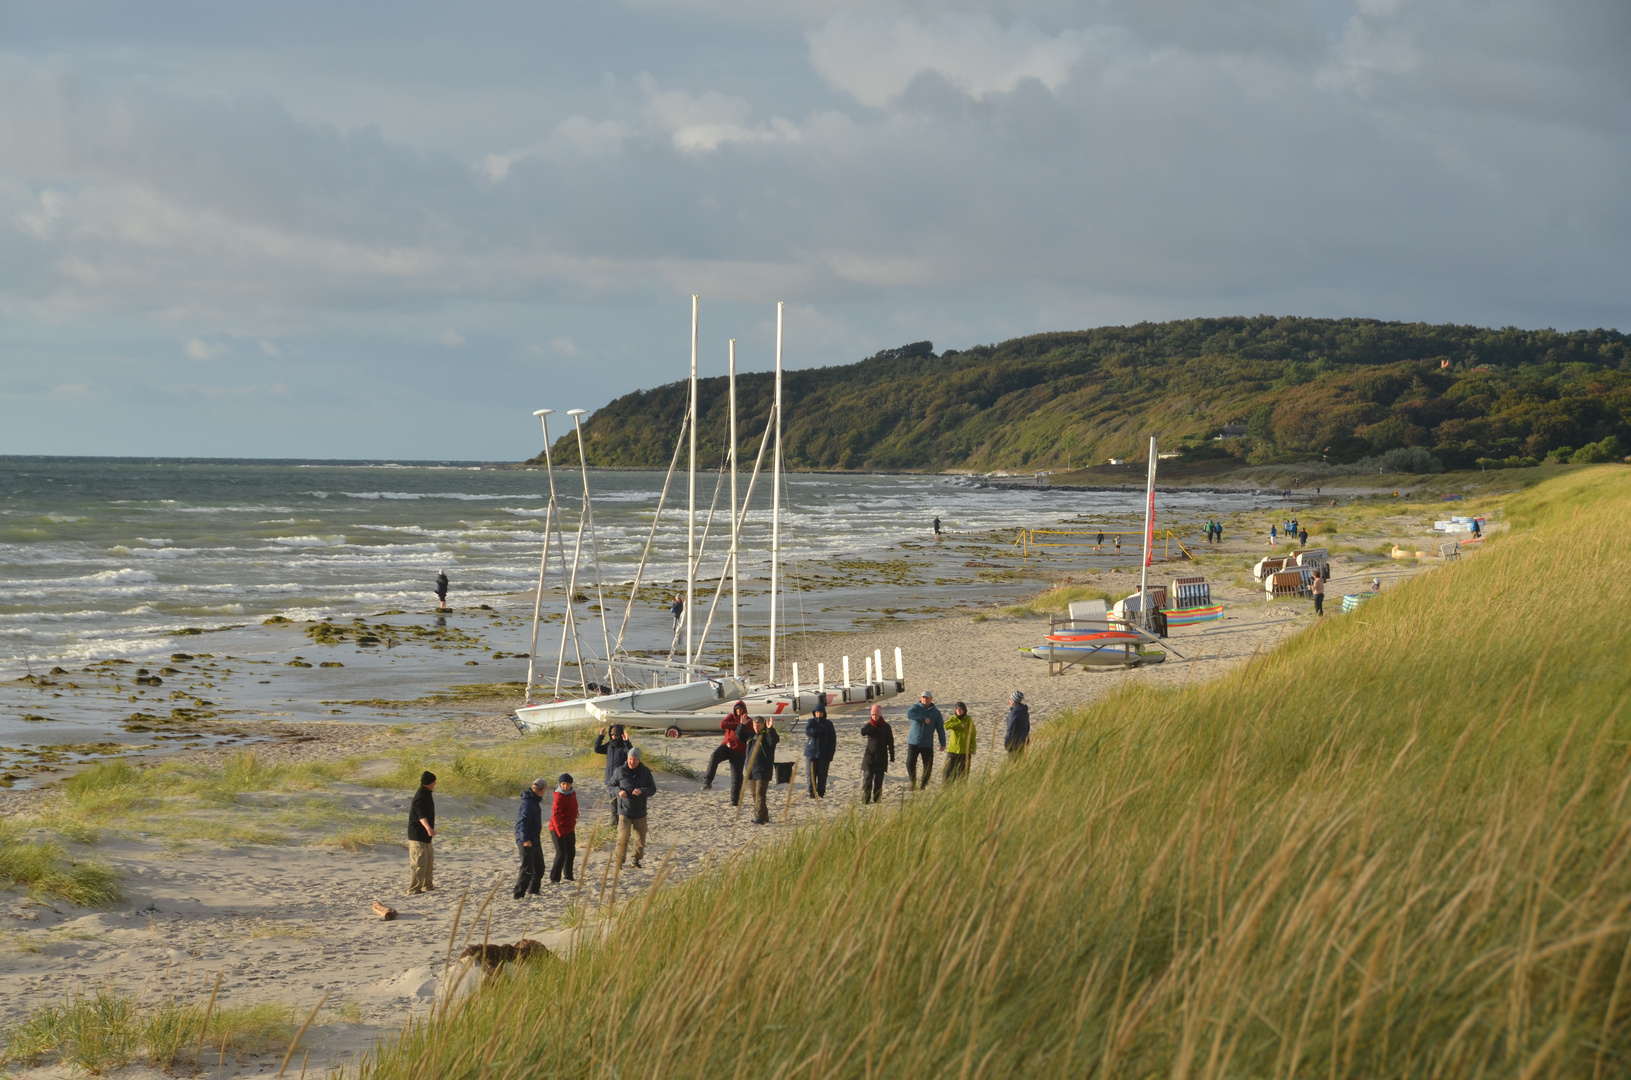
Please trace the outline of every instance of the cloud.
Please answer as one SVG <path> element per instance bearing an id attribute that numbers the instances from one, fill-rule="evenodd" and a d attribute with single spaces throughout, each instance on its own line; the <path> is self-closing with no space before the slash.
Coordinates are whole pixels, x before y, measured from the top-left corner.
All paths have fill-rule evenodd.
<path id="1" fill-rule="evenodd" d="M 561 336 L 553 339 L 550 343 L 555 352 L 563 356 L 575 356 L 579 354 L 579 349 L 571 337 Z"/>
<path id="2" fill-rule="evenodd" d="M 186 341 L 183 347 L 184 354 L 190 359 L 197 361 L 208 361 L 216 359 L 225 354 L 228 350 L 225 345 L 208 343 L 200 338 L 195 337 Z"/>
<path id="3" fill-rule="evenodd" d="M 1024 20 L 1004 26 L 989 14 L 958 13 L 941 15 L 931 20 L 872 11 L 841 11 L 809 36 L 811 63 L 824 78 L 862 103 L 881 108 L 895 100 L 921 74 L 934 73 L 973 98 L 1012 90 L 1023 79 L 1035 79 L 1054 91 L 1067 81 L 1076 62 L 1084 55 L 1093 33 L 1072 28 L 1050 36 Z"/>
<path id="4" fill-rule="evenodd" d="M 466 342 L 465 337 L 454 330 L 448 329 L 438 336 L 437 340 L 441 344 L 449 348 L 455 348 L 463 346 Z"/>

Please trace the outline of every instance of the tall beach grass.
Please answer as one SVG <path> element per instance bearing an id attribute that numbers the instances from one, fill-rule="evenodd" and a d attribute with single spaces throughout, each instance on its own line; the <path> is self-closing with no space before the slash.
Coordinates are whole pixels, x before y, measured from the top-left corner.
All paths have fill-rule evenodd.
<path id="1" fill-rule="evenodd" d="M 962 784 L 789 833 L 782 844 L 627 903 L 610 933 L 562 965 L 497 979 L 444 1020 L 418 1023 L 360 1070 L 370 1080 L 416 1077 L 644 1076 L 1611 1077 L 1631 1072 L 1631 673 L 1624 642 L 1631 605 L 1631 469 L 1580 470 L 1507 500 L 1511 531 L 1462 563 L 1412 581 L 1213 682 L 1166 692 L 1133 685 L 1090 710 L 1045 724 L 1027 756 Z"/>

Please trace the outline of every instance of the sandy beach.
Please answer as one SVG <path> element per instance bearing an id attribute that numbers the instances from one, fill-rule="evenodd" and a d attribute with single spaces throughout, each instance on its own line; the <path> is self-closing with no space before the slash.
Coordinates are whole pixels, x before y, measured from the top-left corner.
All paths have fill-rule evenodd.
<path id="1" fill-rule="evenodd" d="M 512 796 L 439 796 L 435 892 L 406 896 L 406 852 L 397 843 L 339 846 L 319 830 L 292 833 L 281 843 L 229 843 L 132 834 L 113 827 L 71 855 L 104 859 L 121 876 L 124 900 L 105 911 L 30 899 L 17 890 L 0 895 L 0 1029 L 19 1024 L 34 1006 L 106 985 L 152 1000 L 163 995 L 207 996 L 218 972 L 222 1002 L 278 1001 L 299 1021 L 325 993 L 327 1002 L 300 1044 L 309 1071 L 345 1066 L 414 1017 L 425 1017 L 444 989 L 454 916 L 464 898 L 454 953 L 467 941 L 535 939 L 569 953 L 574 905 L 588 901 L 588 933 L 604 928 L 599 912 L 647 888 L 660 871 L 677 881 L 732 853 L 774 842 L 787 829 L 852 810 L 859 799 L 860 714 L 838 715 L 839 749 L 825 801 L 807 798 L 801 760 L 793 786 L 772 788 L 773 825 L 761 828 L 728 804 L 728 778 L 707 792 L 696 778 L 663 771 L 651 809 L 650 850 L 643 869 L 626 868 L 612 881 L 604 839 L 610 822 L 599 773 L 577 774 L 583 807 L 577 884 L 547 885 L 538 899 L 512 900 L 517 858 L 510 828 L 521 780 Z M 1011 690 L 1024 689 L 1037 725 L 1127 685 L 1166 687 L 1215 677 L 1313 623 L 1312 603 L 1298 598 L 1268 603 L 1234 574 L 1213 569 L 1214 595 L 1226 604 L 1223 622 L 1174 630 L 1167 662 L 1133 669 L 1075 671 L 1056 677 L 1017 650 L 1040 642 L 1046 620 L 991 607 L 789 643 L 787 657 L 810 683 L 819 661 L 833 679 L 846 653 L 858 674 L 863 654 L 902 649 L 910 695 L 886 702 L 902 750 L 886 781 L 884 805 L 935 794 L 907 792 L 904 767 L 905 711 L 923 688 L 932 689 L 944 710 L 963 700 L 978 723 L 977 771 L 999 766 L 995 740 Z M 342 813 L 400 831 L 411 791 L 368 784 L 409 758 L 418 740 L 449 739 L 475 752 L 519 739 L 500 702 L 480 704 L 456 721 L 392 726 L 334 723 L 278 724 L 278 737 L 253 747 L 264 765 L 347 762 L 348 773 L 323 791 Z M 1423 566 L 1338 556 L 1327 611 L 1380 573 L 1389 588 Z M 47 822 L 63 798 L 60 788 L 0 793 L 0 808 L 11 820 Z M 680 772 L 702 773 L 716 738 L 668 740 L 652 733 L 636 742 L 668 756 Z M 205 1066 L 226 1077 L 275 1073 L 281 1048 L 220 1063 L 206 1052 Z M 1123 571 L 1070 577 L 1071 582 L 1121 596 L 1136 588 L 1137 575 Z M 273 823 L 282 795 L 241 795 L 228 812 Z M 219 767 L 243 750 L 222 745 L 172 757 Z M 1244 566 L 1260 554 L 1261 543 L 1236 540 L 1222 550 Z M 778 759 L 798 758 L 805 739 L 786 731 Z M 369 913 L 376 900 L 399 910 L 396 921 L 382 923 Z M 68 1075 L 67 1064 L 20 1070 L 23 1077 Z M 1184 565 L 1167 564 L 1151 580 L 1163 581 Z M 138 1063 L 120 1075 L 158 1074 Z"/>

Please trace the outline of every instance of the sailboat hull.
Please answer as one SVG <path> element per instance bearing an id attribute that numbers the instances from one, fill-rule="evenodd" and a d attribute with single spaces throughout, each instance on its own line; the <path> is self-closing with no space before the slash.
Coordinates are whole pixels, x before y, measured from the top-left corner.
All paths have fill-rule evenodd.
<path id="1" fill-rule="evenodd" d="M 638 690 L 583 699 L 573 699 L 521 707 L 513 715 L 513 721 L 522 732 L 531 734 L 574 730 L 614 722 L 636 726 L 673 727 L 670 714 L 709 710 L 722 705 L 727 707 L 745 693 L 747 688 L 738 678 L 724 677 L 716 680 L 703 680 L 666 687 Z M 641 723 L 636 718 L 649 717 L 650 723 Z"/>

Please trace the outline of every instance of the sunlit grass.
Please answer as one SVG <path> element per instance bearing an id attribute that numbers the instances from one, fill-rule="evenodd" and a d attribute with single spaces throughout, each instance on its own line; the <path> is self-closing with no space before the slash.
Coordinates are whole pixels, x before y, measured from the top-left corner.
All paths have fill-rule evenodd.
<path id="1" fill-rule="evenodd" d="M 14 821 L 0 821 L 0 884 L 24 886 L 32 897 L 64 900 L 86 907 L 107 906 L 121 897 L 117 874 L 100 860 L 69 860 L 60 844 L 23 838 L 21 823 Z"/>

